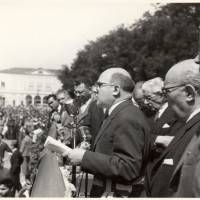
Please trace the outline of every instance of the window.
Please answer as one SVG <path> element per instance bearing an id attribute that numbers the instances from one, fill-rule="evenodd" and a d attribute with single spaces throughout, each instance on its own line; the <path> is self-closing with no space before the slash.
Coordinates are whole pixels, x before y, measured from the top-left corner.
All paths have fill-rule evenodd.
<path id="1" fill-rule="evenodd" d="M 28 90 L 34 90 L 34 82 L 30 82 L 28 85 Z"/>
<path id="2" fill-rule="evenodd" d="M 47 91 L 51 91 L 52 90 L 51 85 L 52 84 L 46 83 L 45 86 L 45 90 Z"/>
<path id="3" fill-rule="evenodd" d="M 1 82 L 1 88 L 5 88 L 5 82 Z"/>

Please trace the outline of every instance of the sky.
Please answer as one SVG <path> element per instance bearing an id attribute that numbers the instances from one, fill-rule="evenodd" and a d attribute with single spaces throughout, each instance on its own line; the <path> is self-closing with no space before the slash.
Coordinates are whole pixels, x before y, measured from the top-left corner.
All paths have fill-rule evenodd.
<path id="1" fill-rule="evenodd" d="M 150 10 L 152 13 L 154 9 L 150 2 L 145 2 L 129 0 L 0 0 L 0 70 L 14 67 L 33 68 L 38 68 L 61 69 L 62 64 L 67 64 L 69 67 L 75 58 L 78 51 L 83 49 L 86 44 L 90 41 L 95 41 L 97 37 L 100 37 L 108 33 L 122 24 L 127 25 L 127 26 L 133 24 L 136 20 L 140 19 L 145 12 Z"/>

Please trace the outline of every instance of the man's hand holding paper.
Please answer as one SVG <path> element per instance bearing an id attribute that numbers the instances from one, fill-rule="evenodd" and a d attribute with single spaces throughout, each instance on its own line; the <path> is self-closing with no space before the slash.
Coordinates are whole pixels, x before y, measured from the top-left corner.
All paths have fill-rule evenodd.
<path id="1" fill-rule="evenodd" d="M 86 150 L 78 148 L 74 149 L 73 149 L 69 152 L 67 152 L 67 151 L 62 154 L 64 156 L 62 157 L 66 157 L 67 156 L 71 164 L 74 166 L 80 165 L 80 163 L 81 163 Z"/>

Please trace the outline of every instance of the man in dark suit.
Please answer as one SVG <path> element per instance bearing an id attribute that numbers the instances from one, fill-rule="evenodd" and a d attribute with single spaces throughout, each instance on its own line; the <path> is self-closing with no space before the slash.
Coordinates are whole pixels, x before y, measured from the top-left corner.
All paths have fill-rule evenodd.
<path id="1" fill-rule="evenodd" d="M 23 158 L 21 153 L 18 148 L 18 144 L 17 142 L 13 142 L 11 145 L 12 149 L 13 149 L 13 153 L 10 159 L 11 166 L 10 170 L 11 174 L 12 181 L 13 179 L 14 191 L 18 190 L 17 191 L 19 192 L 22 187 L 20 181 L 20 177 L 21 165 L 23 162 Z"/>
<path id="2" fill-rule="evenodd" d="M 2 137 L 3 137 L 0 133 L 0 159 L 2 160 L 4 157 L 5 151 L 9 152 L 13 152 L 12 151 L 8 145 L 4 142 L 2 141 Z"/>
<path id="3" fill-rule="evenodd" d="M 67 90 L 60 90 L 56 92 L 57 99 L 58 101 L 61 106 L 60 114 L 61 120 L 60 118 L 60 123 L 57 123 L 57 130 L 61 138 L 63 137 L 64 143 L 67 145 L 71 146 L 72 140 L 70 129 L 70 125 L 73 121 L 73 119 L 67 112 L 65 108 L 65 102 L 72 99 L 72 96 L 71 91 Z"/>
<path id="4" fill-rule="evenodd" d="M 183 61 L 173 66 L 166 75 L 165 80 L 165 85 L 163 89 L 163 92 L 167 98 L 170 108 L 172 109 L 173 115 L 183 123 L 182 127 L 176 133 L 175 137 L 156 162 L 152 167 L 152 172 L 150 173 L 149 188 L 149 193 L 151 197 L 167 197 L 171 196 L 182 197 L 194 197 L 194 186 L 195 178 L 194 174 L 199 152 L 199 143 L 197 143 L 199 137 L 198 135 L 200 123 L 200 96 L 199 92 L 200 88 L 200 80 L 199 65 L 195 64 L 194 59 Z"/>
<path id="5" fill-rule="evenodd" d="M 74 82 L 74 92 L 78 101 L 80 102 L 79 115 L 78 113 L 77 119 L 78 127 L 85 126 L 89 127 L 90 129 L 91 139 L 90 144 L 91 142 L 91 147 L 93 146 L 95 139 L 98 133 L 104 118 L 104 112 L 102 108 L 97 105 L 97 101 L 92 99 L 91 94 L 91 87 L 92 85 L 90 79 L 86 77 L 80 77 L 79 79 Z M 79 138 L 79 141 L 81 141 L 81 138 Z"/>
<path id="6" fill-rule="evenodd" d="M 172 137 L 168 137 L 168 133 L 171 126 L 175 123 L 176 119 L 175 120 L 173 116 L 171 110 L 168 106 L 168 105 L 167 101 L 162 92 L 162 88 L 164 85 L 164 83 L 162 79 L 158 77 L 155 78 L 147 81 L 142 85 L 142 88 L 144 92 L 144 103 L 153 110 L 157 111 L 156 112 L 154 119 L 151 138 L 152 138 L 152 145 L 161 145 L 165 147 L 170 143 L 173 138 L 173 135 Z"/>
<path id="7" fill-rule="evenodd" d="M 149 128 L 147 124 L 147 121 L 144 115 L 133 103 L 131 99 L 134 87 L 134 83 L 129 73 L 125 70 L 121 68 L 110 68 L 102 73 L 99 78 L 97 84 L 98 89 L 97 104 L 108 110 L 108 116 L 104 121 L 98 134 L 94 142 L 93 151 L 78 149 L 74 149 L 68 153 L 68 157 L 73 165 L 80 165 L 83 170 L 88 172 L 94 174 L 94 179 L 90 197 L 112 196 L 117 197 L 139 196 L 136 193 L 137 184 L 141 181 L 146 163 L 149 144 Z"/>

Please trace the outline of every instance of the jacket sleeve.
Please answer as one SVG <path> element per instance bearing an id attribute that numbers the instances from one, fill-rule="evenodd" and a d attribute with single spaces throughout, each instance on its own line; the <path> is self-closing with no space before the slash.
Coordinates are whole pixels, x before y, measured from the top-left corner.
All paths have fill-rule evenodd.
<path id="1" fill-rule="evenodd" d="M 92 174 L 106 177 L 116 181 L 131 181 L 139 176 L 141 172 L 142 162 L 143 164 L 144 154 L 145 138 L 146 136 L 145 131 L 148 131 L 136 120 L 132 120 L 130 116 L 122 116 L 117 122 L 114 130 L 113 137 L 113 141 L 112 143 L 113 147 L 113 151 L 106 154 L 95 152 L 88 151 L 84 154 L 83 159 L 81 165 L 82 169 L 87 171 Z"/>

